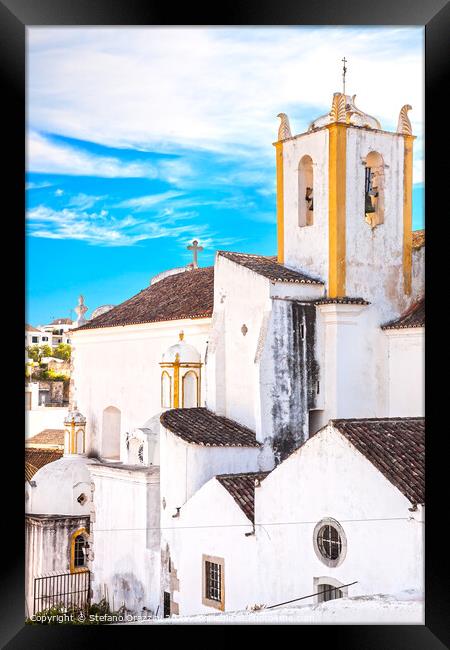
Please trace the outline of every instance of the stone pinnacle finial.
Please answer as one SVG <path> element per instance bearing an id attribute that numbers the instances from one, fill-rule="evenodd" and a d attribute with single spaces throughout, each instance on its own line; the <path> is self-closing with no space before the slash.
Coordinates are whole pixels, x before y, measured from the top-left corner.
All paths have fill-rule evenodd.
<path id="1" fill-rule="evenodd" d="M 280 113 L 276 116 L 279 117 L 281 121 L 278 131 L 278 140 L 281 141 L 292 137 L 288 116 L 284 113 Z"/>
<path id="2" fill-rule="evenodd" d="M 412 110 L 412 105 L 406 104 L 401 108 L 397 128 L 397 132 L 402 133 L 408 135 L 412 135 L 412 128 L 410 120 L 408 115 L 408 111 Z"/>
<path id="3" fill-rule="evenodd" d="M 88 307 L 84 304 L 84 298 L 81 294 L 78 299 L 78 305 L 76 306 L 74 311 L 76 312 L 77 316 L 76 322 L 77 326 L 80 326 L 86 322 L 86 320 L 84 316 L 87 311 L 88 311 Z"/>

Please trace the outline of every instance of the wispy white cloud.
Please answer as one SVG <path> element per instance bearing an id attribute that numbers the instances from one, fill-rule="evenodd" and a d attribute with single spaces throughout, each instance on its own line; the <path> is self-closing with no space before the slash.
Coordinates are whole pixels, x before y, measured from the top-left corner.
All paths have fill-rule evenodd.
<path id="1" fill-rule="evenodd" d="M 94 206 L 98 202 L 107 198 L 106 196 L 100 196 L 88 195 L 84 193 L 79 193 L 69 198 L 66 204 L 68 208 L 72 207 L 76 208 L 80 210 L 86 210 Z"/>
<path id="2" fill-rule="evenodd" d="M 162 210 L 154 214 L 150 220 L 137 218 L 131 214 L 120 218 L 110 214 L 108 210 L 103 209 L 96 212 L 90 212 L 83 207 L 64 208 L 60 210 L 41 205 L 29 210 L 26 215 L 29 235 L 36 238 L 73 240 L 84 241 L 91 245 L 106 246 L 132 246 L 146 240 L 162 238 L 172 238 L 190 241 L 193 237 L 192 233 L 208 242 L 208 246 L 220 246 L 221 239 L 212 234 L 208 226 L 196 223 L 194 229 L 189 220 L 197 213 L 183 212 L 176 213 L 172 210 Z"/>
<path id="3" fill-rule="evenodd" d="M 128 208 L 133 209 L 136 211 L 142 211 L 173 198 L 182 196 L 182 192 L 172 191 L 167 191 L 167 192 L 148 195 L 133 198 L 122 201 L 114 206 L 118 208 Z"/>
<path id="4" fill-rule="evenodd" d="M 44 189 L 52 186 L 52 184 L 48 182 L 27 182 L 25 185 L 25 189 L 28 190 Z"/>
<path id="5" fill-rule="evenodd" d="M 76 147 L 55 141 L 34 131 L 29 134 L 27 145 L 27 169 L 31 172 L 54 174 L 63 174 L 79 176 L 91 176 L 112 178 L 119 177 L 139 177 L 156 178 L 158 174 L 157 169 L 149 163 L 135 162 L 124 162 L 118 158 L 96 155 Z"/>
<path id="6" fill-rule="evenodd" d="M 358 105 L 381 120 L 383 127 L 395 128 L 400 107 L 407 102 L 413 105 L 411 116 L 415 130 L 421 130 L 423 118 L 423 56 L 418 47 L 424 28 L 162 28 L 34 28 L 28 29 L 29 63 L 29 122 L 31 127 L 113 146 L 138 148 L 144 150 L 159 148 L 173 151 L 183 147 L 236 154 L 250 150 L 272 156 L 271 140 L 275 139 L 278 122 L 275 117 L 280 111 L 288 112 L 295 132 L 302 132 L 311 118 L 330 108 L 332 92 L 341 87 L 341 58 L 345 52 L 348 62 L 347 91 L 357 94 Z"/>

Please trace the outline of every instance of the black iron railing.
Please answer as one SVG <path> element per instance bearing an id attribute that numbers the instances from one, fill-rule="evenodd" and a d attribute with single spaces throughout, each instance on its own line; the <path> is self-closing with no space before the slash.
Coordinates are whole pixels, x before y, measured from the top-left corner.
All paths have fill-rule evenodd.
<path id="1" fill-rule="evenodd" d="M 56 607 L 73 608 L 79 611 L 87 611 L 90 603 L 90 571 L 81 571 L 83 572 L 59 574 L 39 577 L 34 578 L 34 614 L 50 608 Z"/>

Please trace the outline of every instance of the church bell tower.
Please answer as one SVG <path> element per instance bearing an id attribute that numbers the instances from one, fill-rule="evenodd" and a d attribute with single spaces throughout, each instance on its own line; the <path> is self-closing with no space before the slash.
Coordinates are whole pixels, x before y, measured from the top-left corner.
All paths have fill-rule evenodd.
<path id="1" fill-rule="evenodd" d="M 278 261 L 288 267 L 310 274 L 324 280 L 328 297 L 361 297 L 370 301 L 376 298 L 394 311 L 405 308 L 410 299 L 412 276 L 412 185 L 413 137 L 408 113 L 412 106 L 406 105 L 401 109 L 396 132 L 385 131 L 378 120 L 359 109 L 355 104 L 355 97 L 337 91 L 333 96 L 330 111 L 312 122 L 306 132 L 292 136 L 288 118 L 284 113 L 278 114 L 281 122 L 276 143 Z M 385 296 L 379 296 L 380 286 Z"/>

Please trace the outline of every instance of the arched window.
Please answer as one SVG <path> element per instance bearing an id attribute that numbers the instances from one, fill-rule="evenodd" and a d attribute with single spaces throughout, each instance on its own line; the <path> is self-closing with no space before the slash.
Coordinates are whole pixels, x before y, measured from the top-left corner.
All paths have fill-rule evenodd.
<path id="1" fill-rule="evenodd" d="M 80 428 L 77 432 L 76 437 L 76 441 L 77 447 L 76 452 L 77 454 L 81 454 L 85 453 L 85 441 L 84 430 Z"/>
<path id="2" fill-rule="evenodd" d="M 311 225 L 314 223 L 314 200 L 313 193 L 314 189 L 313 184 L 313 161 L 309 155 L 304 155 L 300 161 L 298 171 L 298 222 L 300 227 Z"/>
<path id="3" fill-rule="evenodd" d="M 191 370 L 184 374 L 182 380 L 182 407 L 185 408 L 198 407 L 198 378 L 196 373 Z"/>
<path id="4" fill-rule="evenodd" d="M 316 595 L 316 601 L 318 603 L 341 598 L 348 596 L 348 586 L 345 586 L 340 582 L 334 578 L 327 576 L 321 576 L 323 577 L 314 578 L 314 585 L 313 589 Z"/>
<path id="5" fill-rule="evenodd" d="M 162 408 L 171 408 L 171 385 L 172 381 L 170 376 L 168 372 L 163 371 L 161 377 L 161 404 Z"/>
<path id="6" fill-rule="evenodd" d="M 364 162 L 365 166 L 365 180 L 364 193 L 365 199 L 364 204 L 365 216 L 365 220 L 372 228 L 384 222 L 384 164 L 382 156 L 376 152 L 370 152 L 367 156 Z"/>
<path id="7" fill-rule="evenodd" d="M 121 413 L 118 408 L 111 406 L 103 410 L 102 437 L 102 456 L 109 459 L 116 460 L 120 459 L 120 440 L 121 418 Z"/>
<path id="8" fill-rule="evenodd" d="M 71 537 L 70 554 L 70 572 L 75 573 L 87 570 L 88 556 L 88 535 L 86 529 L 82 528 L 74 532 Z"/>

